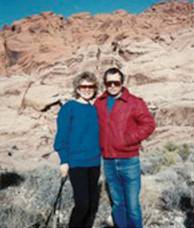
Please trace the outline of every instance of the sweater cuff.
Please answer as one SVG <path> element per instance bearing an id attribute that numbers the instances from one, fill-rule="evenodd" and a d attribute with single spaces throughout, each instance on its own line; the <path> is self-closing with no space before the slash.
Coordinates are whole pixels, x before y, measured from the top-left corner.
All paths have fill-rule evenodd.
<path id="1" fill-rule="evenodd" d="M 64 152 L 60 152 L 59 154 L 60 160 L 60 164 L 68 163 L 69 162 L 67 157 Z"/>

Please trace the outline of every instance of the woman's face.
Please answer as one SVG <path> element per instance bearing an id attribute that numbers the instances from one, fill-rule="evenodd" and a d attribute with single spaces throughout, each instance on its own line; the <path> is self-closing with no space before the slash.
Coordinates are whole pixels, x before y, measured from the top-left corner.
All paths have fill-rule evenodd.
<path id="1" fill-rule="evenodd" d="M 86 80 L 84 80 L 80 82 L 80 84 L 77 89 L 77 92 L 80 96 L 82 98 L 85 100 L 91 100 L 93 97 L 96 91 L 96 85 L 93 83 Z"/>

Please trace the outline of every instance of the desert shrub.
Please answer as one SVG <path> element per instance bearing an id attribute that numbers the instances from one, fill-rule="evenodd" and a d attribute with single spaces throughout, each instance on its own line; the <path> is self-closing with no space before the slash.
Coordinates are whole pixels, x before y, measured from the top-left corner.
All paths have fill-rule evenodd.
<path id="1" fill-rule="evenodd" d="M 177 150 L 178 146 L 174 144 L 174 143 L 169 141 L 169 142 L 166 143 L 164 147 L 166 150 L 172 152 Z"/>
<path id="2" fill-rule="evenodd" d="M 163 191 L 161 196 L 162 204 L 161 204 L 163 209 L 170 210 L 177 209 L 181 209 L 183 204 L 184 199 L 190 199 L 190 192 L 185 183 L 177 183 L 177 185 L 175 185 L 172 187 Z"/>
<path id="3" fill-rule="evenodd" d="M 1 208 L 0 219 L 0 227 L 7 228 L 29 227 L 35 227 L 31 225 L 36 224 L 36 228 L 37 227 L 41 227 L 40 224 L 43 224 L 44 219 L 43 219 L 42 215 L 39 214 L 33 211 L 26 211 L 25 208 L 17 207 L 9 207 L 5 208 Z"/>
<path id="4" fill-rule="evenodd" d="M 169 211 L 174 211 L 172 210 L 180 211 L 185 214 L 185 222 L 184 220 L 185 227 L 189 228 L 194 227 L 194 219 L 193 221 L 194 215 L 194 184 L 192 174 L 194 171 L 194 167 L 192 162 L 185 162 L 187 163 L 182 163 L 182 165 L 179 164 L 172 168 L 171 166 L 171 170 L 177 175 L 171 175 L 171 171 L 168 176 L 167 173 L 168 170 L 164 171 L 166 172 L 161 173 L 159 177 L 158 176 L 159 181 L 163 181 L 164 182 L 166 186 L 162 192 L 161 197 L 161 208 L 166 210 Z"/>
<path id="5" fill-rule="evenodd" d="M 145 155 L 147 156 L 142 157 L 141 162 L 142 160 L 141 165 L 141 171 L 143 175 L 152 175 L 158 173 L 160 170 L 161 164 L 163 157 L 163 153 L 162 155 L 161 151 L 156 151 L 156 152 Z"/>
<path id="6" fill-rule="evenodd" d="M 154 151 L 147 153 L 142 158 L 142 174 L 146 175 L 147 174 L 152 175 L 158 173 L 158 172 L 176 164 L 177 163 L 182 160 L 181 156 L 179 155 L 179 151 L 180 151 L 179 147 L 172 142 L 167 142 L 164 146 L 163 148 L 158 148 Z M 186 150 L 186 147 L 182 147 L 185 149 L 183 150 Z M 187 156 L 185 151 L 185 154 L 184 156 Z"/>
<path id="7" fill-rule="evenodd" d="M 188 145 L 187 144 L 183 144 L 183 145 L 179 147 L 178 152 L 179 156 L 181 157 L 183 161 L 186 161 L 191 153 Z"/>
<path id="8" fill-rule="evenodd" d="M 163 159 L 161 163 L 161 166 L 163 166 L 163 168 L 169 167 L 175 165 L 180 162 L 185 161 L 187 160 L 190 154 L 189 146 L 186 144 L 181 145 L 177 145 L 173 142 L 167 142 L 164 147 L 163 150 Z"/>
<path id="9" fill-rule="evenodd" d="M 50 168 L 50 167 L 45 166 L 22 174 L 22 177 L 15 172 L 6 172 L 1 175 L 1 182 L 4 188 L 0 192 L 0 227 L 6 228 L 31 227 L 38 227 L 40 228 L 46 218 L 51 210 L 57 194 L 59 188 L 60 182 L 60 176 L 57 169 Z M 70 192 L 69 183 L 68 185 L 68 190 L 66 185 L 66 187 L 63 195 L 66 196 Z M 68 197 L 66 202 L 62 204 L 63 207 L 70 203 L 71 199 L 72 198 Z M 13 186 L 10 188 L 4 189 L 8 186 Z M 22 185 L 18 185 L 23 181 Z M 69 206 L 66 208 L 71 208 Z"/>
<path id="10" fill-rule="evenodd" d="M 161 164 L 161 166 L 169 167 L 176 164 L 177 159 L 177 155 L 176 153 L 168 152 L 170 151 L 165 151 L 164 154 Z"/>

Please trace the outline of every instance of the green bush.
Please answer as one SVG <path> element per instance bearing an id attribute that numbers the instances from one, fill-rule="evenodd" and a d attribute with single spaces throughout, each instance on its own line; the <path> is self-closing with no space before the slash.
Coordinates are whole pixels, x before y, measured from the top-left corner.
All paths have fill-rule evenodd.
<path id="1" fill-rule="evenodd" d="M 181 157 L 183 161 L 186 161 L 191 153 L 188 145 L 186 144 L 184 144 L 179 148 L 178 153 L 180 157 Z"/>
<path id="2" fill-rule="evenodd" d="M 165 146 L 164 146 L 167 151 L 172 152 L 177 150 L 178 148 L 179 147 L 172 142 L 167 142 Z"/>

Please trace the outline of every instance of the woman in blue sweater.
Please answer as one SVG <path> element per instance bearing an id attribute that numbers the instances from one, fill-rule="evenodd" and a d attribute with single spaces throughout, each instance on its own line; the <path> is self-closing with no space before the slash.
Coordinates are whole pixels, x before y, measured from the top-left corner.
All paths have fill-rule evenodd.
<path id="1" fill-rule="evenodd" d="M 92 227 L 97 209 L 98 208 L 99 194 L 98 181 L 100 173 L 100 155 L 98 122 L 96 109 L 93 105 L 93 100 L 96 96 L 98 83 L 95 75 L 89 72 L 84 72 L 76 77 L 73 82 L 75 97 L 76 99 L 69 101 L 62 106 L 59 112 L 57 120 L 57 131 L 54 144 L 54 148 L 58 153 L 61 161 L 60 170 L 63 176 L 69 175 L 70 181 L 73 189 L 74 201 L 75 205 L 70 216 L 69 226 L 70 228 L 85 227 Z"/>

